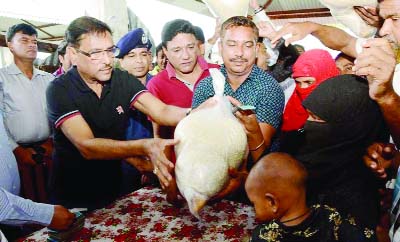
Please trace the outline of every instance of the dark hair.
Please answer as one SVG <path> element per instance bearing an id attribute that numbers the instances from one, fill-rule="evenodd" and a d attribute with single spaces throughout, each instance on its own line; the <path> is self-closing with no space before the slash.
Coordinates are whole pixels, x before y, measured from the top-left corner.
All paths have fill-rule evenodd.
<path id="1" fill-rule="evenodd" d="M 157 56 L 159 52 L 162 51 L 162 47 L 163 47 L 161 42 L 158 46 L 157 44 L 156 50 L 156 54 Z"/>
<path id="2" fill-rule="evenodd" d="M 23 23 L 19 23 L 21 24 L 17 24 L 10 27 L 9 28 L 6 35 L 6 41 L 9 42 L 11 41 L 14 36 L 17 32 L 21 32 L 30 36 L 35 35 L 37 36 L 38 34 L 36 30 L 30 25 Z"/>
<path id="3" fill-rule="evenodd" d="M 66 40 L 63 40 L 58 46 L 57 51 L 58 55 L 64 56 L 66 52 L 66 49 L 68 44 Z"/>
<path id="4" fill-rule="evenodd" d="M 335 58 L 335 63 L 339 58 L 343 58 L 349 60 L 350 62 L 354 62 L 355 58 L 352 57 L 347 55 L 342 52 L 340 52 Z"/>
<path id="5" fill-rule="evenodd" d="M 162 37 L 162 46 L 166 48 L 167 42 L 172 40 L 174 37 L 180 33 L 192 34 L 196 37 L 195 31 L 193 26 L 189 21 L 181 19 L 175 19 L 165 24 L 162 30 L 161 39 Z"/>
<path id="6" fill-rule="evenodd" d="M 65 38 L 67 41 L 69 45 L 75 46 L 79 46 L 79 43 L 82 37 L 82 35 L 90 33 L 97 33 L 95 34 L 108 32 L 111 34 L 112 32 L 109 26 L 105 23 L 95 18 L 87 16 L 83 16 L 76 19 L 71 22 L 68 27 L 65 34 Z"/>
<path id="7" fill-rule="evenodd" d="M 205 38 L 203 30 L 202 31 L 201 27 L 197 26 L 193 26 L 193 27 L 195 31 L 195 36 L 197 40 L 201 42 L 201 44 L 204 44 L 205 42 Z"/>
<path id="8" fill-rule="evenodd" d="M 305 49 L 304 46 L 303 46 L 299 44 L 295 44 L 293 46 L 297 49 L 295 50 L 301 49 L 304 53 Z"/>
<path id="9" fill-rule="evenodd" d="M 255 41 L 257 42 L 259 36 L 259 32 L 257 27 L 256 26 L 253 21 L 252 21 L 246 17 L 242 16 L 235 16 L 228 19 L 222 24 L 220 32 L 221 39 L 223 38 L 225 34 L 227 29 L 229 29 L 233 27 L 237 27 L 241 26 L 245 27 L 249 27 L 253 29 L 253 32 L 255 36 Z"/>

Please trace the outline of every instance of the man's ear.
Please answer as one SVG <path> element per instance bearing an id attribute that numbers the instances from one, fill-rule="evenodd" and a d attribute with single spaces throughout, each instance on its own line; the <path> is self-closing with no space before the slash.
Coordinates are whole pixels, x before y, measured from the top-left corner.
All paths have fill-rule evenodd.
<path id="1" fill-rule="evenodd" d="M 201 56 L 204 56 L 205 52 L 205 45 L 204 44 L 200 44 L 199 42 L 199 47 Z"/>
<path id="2" fill-rule="evenodd" d="M 166 47 L 162 46 L 162 49 L 164 54 L 168 59 L 168 53 L 166 52 L 168 52 Z"/>
<path id="3" fill-rule="evenodd" d="M 267 200 L 268 205 L 271 209 L 271 210 L 275 215 L 278 211 L 279 206 L 279 202 L 278 200 L 274 195 L 270 193 L 266 193 L 265 196 L 266 202 Z"/>
<path id="4" fill-rule="evenodd" d="M 257 57 L 260 46 L 260 44 L 264 44 L 262 43 L 260 43 L 256 41 L 255 44 L 256 42 L 255 47 L 255 52 L 256 50 L 255 54 L 256 52 L 256 57 Z"/>
<path id="5" fill-rule="evenodd" d="M 69 46 L 66 48 L 66 52 L 68 52 L 72 64 L 75 65 L 77 57 L 77 53 L 78 54 L 76 50 L 73 47 Z"/>
<path id="6" fill-rule="evenodd" d="M 64 61 L 64 57 L 62 55 L 58 55 L 59 62 L 62 64 L 60 65 L 62 65 Z"/>
<path id="7" fill-rule="evenodd" d="M 7 46 L 12 53 L 13 51 L 13 47 L 11 42 L 7 42 Z"/>

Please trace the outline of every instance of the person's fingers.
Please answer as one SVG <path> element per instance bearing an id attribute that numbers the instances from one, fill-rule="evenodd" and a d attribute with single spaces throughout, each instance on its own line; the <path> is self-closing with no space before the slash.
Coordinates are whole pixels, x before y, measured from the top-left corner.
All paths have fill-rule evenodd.
<path id="1" fill-rule="evenodd" d="M 395 56 L 391 45 L 387 39 L 383 38 L 374 38 L 372 39 L 368 39 L 363 45 L 364 48 L 363 51 L 366 49 L 370 49 L 375 47 L 380 49 L 380 51 L 384 51 L 386 54 Z"/>
<path id="2" fill-rule="evenodd" d="M 377 16 L 378 16 L 377 8 L 376 7 L 366 6 L 361 7 L 364 9 L 372 15 Z"/>
<path id="3" fill-rule="evenodd" d="M 361 76 L 370 76 L 374 79 L 381 79 L 376 77 L 380 72 L 381 74 L 382 69 L 380 67 L 372 66 L 365 66 L 367 67 L 358 68 L 355 72 L 356 75 Z"/>
<path id="4" fill-rule="evenodd" d="M 241 106 L 242 105 L 241 102 L 231 96 L 226 96 L 229 101 L 235 106 Z"/>
<path id="5" fill-rule="evenodd" d="M 395 144 L 385 144 L 385 146 L 383 148 L 382 153 L 382 157 L 385 159 L 393 159 L 396 153 L 396 149 L 394 145 Z"/>
<path id="6" fill-rule="evenodd" d="M 158 168 L 161 173 L 164 177 L 170 181 L 172 178 L 169 171 L 170 170 L 169 167 L 173 168 L 174 166 L 172 162 L 168 160 L 164 154 L 159 157 L 159 159 Z"/>
<path id="7" fill-rule="evenodd" d="M 370 48 L 365 48 L 358 56 L 355 62 L 355 65 L 356 67 L 362 65 L 362 63 L 369 63 L 373 60 L 377 61 L 381 61 L 376 63 L 375 64 L 379 65 L 389 60 L 387 59 L 394 55 L 388 53 L 384 51 L 382 47 L 372 47 Z"/>
<path id="8" fill-rule="evenodd" d="M 166 139 L 164 140 L 163 141 L 165 146 L 173 146 L 177 145 L 180 141 L 179 139 Z"/>
<path id="9" fill-rule="evenodd" d="M 359 16 L 365 21 L 370 21 L 370 18 L 372 18 L 375 16 L 373 15 L 364 8 L 362 7 L 354 7 L 354 9 Z"/>
<path id="10" fill-rule="evenodd" d="M 363 160 L 364 160 L 364 164 L 372 170 L 374 171 L 378 168 L 378 164 L 375 159 L 371 159 L 371 157 L 367 155 L 364 155 Z"/>
<path id="11" fill-rule="evenodd" d="M 165 187 L 169 185 L 169 181 L 173 178 L 170 175 L 168 171 L 165 166 L 161 166 L 157 169 L 158 168 L 155 168 L 155 172 L 161 184 Z M 169 180 L 168 177 L 169 176 L 171 177 Z"/>
<path id="12" fill-rule="evenodd" d="M 289 23 L 287 24 L 282 28 L 278 31 L 277 31 L 275 36 L 274 37 L 271 41 L 271 43 L 273 46 L 277 44 L 280 38 L 281 38 L 286 35 L 291 34 L 292 34 L 292 25 L 293 24 Z"/>

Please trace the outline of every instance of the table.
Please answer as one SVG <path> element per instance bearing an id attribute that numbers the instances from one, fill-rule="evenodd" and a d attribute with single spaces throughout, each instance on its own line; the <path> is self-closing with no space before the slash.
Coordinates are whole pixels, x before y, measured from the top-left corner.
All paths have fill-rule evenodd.
<path id="1" fill-rule="evenodd" d="M 200 213 L 201 221 L 197 220 L 189 211 L 187 205 L 182 208 L 178 208 L 174 207 L 166 201 L 165 196 L 159 188 L 153 188 L 147 187 L 136 191 L 126 196 L 119 199 L 112 204 L 102 209 L 96 210 L 87 215 L 84 227 L 79 233 L 74 236 L 73 241 L 147 241 L 236 241 L 248 241 L 251 232 L 256 225 L 253 207 L 247 205 L 225 200 L 206 206 Z M 27 237 L 17 241 L 38 242 L 47 241 L 47 229 L 45 228 Z"/>

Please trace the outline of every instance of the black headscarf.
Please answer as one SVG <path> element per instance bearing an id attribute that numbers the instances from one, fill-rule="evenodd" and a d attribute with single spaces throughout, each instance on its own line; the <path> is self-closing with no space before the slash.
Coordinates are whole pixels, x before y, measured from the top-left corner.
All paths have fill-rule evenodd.
<path id="1" fill-rule="evenodd" d="M 368 85 L 365 79 L 354 75 L 342 75 L 327 80 L 318 86 L 308 97 L 303 103 L 304 107 L 326 122 L 320 123 L 311 121 L 307 121 L 304 127 L 304 138 L 303 143 L 299 144 L 297 152 L 294 155 L 304 163 L 309 170 L 311 177 L 324 180 L 326 178 L 331 180 L 326 183 L 330 183 L 339 178 L 338 173 L 339 172 L 357 167 L 363 167 L 362 157 L 365 152 L 367 147 L 374 141 L 382 141 L 388 138 L 388 134 L 381 111 L 375 101 L 370 99 Z M 350 173 L 360 172 L 355 170 Z"/>
<path id="2" fill-rule="evenodd" d="M 293 155 L 305 165 L 309 171 L 311 191 L 318 194 L 330 194 L 330 201 L 354 195 L 354 200 L 328 202 L 331 206 L 342 207 L 350 207 L 349 202 L 362 203 L 366 196 L 370 201 L 376 192 L 375 180 L 373 176 L 363 163 L 362 158 L 370 144 L 376 141 L 386 141 L 389 135 L 380 110 L 376 102 L 370 99 L 368 85 L 365 79 L 354 75 L 341 75 L 327 80 L 318 86 L 303 102 L 303 106 L 326 122 L 322 123 L 311 121 L 307 121 L 304 127 L 303 142 L 299 143 L 297 149 Z M 373 209 L 371 204 L 365 209 Z M 360 214 L 364 212 L 361 207 Z M 353 213 L 355 211 L 344 211 Z"/>

